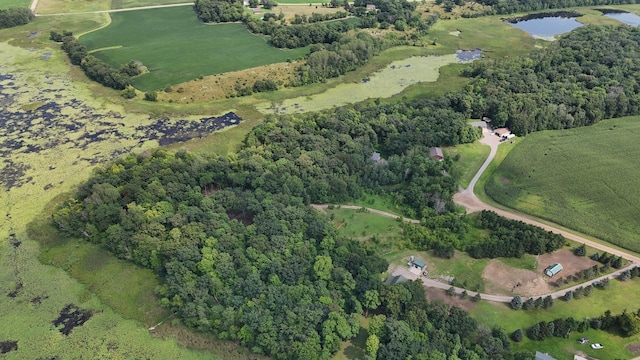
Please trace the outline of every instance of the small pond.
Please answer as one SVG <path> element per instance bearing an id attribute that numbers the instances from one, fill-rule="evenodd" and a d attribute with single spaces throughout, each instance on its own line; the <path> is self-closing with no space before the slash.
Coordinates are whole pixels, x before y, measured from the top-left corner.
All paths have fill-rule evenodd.
<path id="1" fill-rule="evenodd" d="M 583 24 L 577 21 L 576 17 L 560 15 L 562 16 L 548 16 L 533 18 L 524 18 L 507 20 L 511 25 L 528 33 L 533 37 L 550 41 L 554 40 L 555 36 L 569 32 L 579 27 L 583 26 Z"/>
<path id="2" fill-rule="evenodd" d="M 639 26 L 640 24 L 640 16 L 637 15 L 633 13 L 625 12 L 606 12 L 605 11 L 604 16 L 614 19 L 631 26 Z"/>

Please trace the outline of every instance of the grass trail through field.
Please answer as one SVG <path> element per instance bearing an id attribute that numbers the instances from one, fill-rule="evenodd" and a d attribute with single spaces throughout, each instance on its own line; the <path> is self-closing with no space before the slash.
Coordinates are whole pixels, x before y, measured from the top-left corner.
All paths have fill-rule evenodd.
<path id="1" fill-rule="evenodd" d="M 121 9 L 100 10 L 83 12 L 71 12 L 48 14 L 39 14 L 35 13 L 35 16 L 60 16 L 82 14 L 92 14 L 111 13 L 141 10 L 153 9 L 175 7 L 188 6 L 192 6 L 195 4 L 192 2 L 188 2 L 186 3 L 171 4 L 159 5 L 154 5 Z M 34 0 L 31 6 L 31 10 L 35 12 L 36 7 L 39 0 Z"/>

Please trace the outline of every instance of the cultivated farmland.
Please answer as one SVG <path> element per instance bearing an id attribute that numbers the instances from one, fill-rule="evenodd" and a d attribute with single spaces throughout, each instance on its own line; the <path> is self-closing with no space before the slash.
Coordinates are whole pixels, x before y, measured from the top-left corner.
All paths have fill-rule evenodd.
<path id="1" fill-rule="evenodd" d="M 552 220 L 562 225 L 594 236 L 635 251 L 640 251 L 640 242 L 637 235 L 640 231 L 640 221 L 638 217 L 640 210 L 640 191 L 636 180 L 640 177 L 640 169 L 632 160 L 640 157 L 640 148 L 636 135 L 640 129 L 637 116 L 619 119 L 604 121 L 594 126 L 569 130 L 540 132 L 529 135 L 508 155 L 487 183 L 486 193 L 500 203 L 540 217 Z"/>
<path id="2" fill-rule="evenodd" d="M 141 90 L 153 90 L 188 81 L 203 76 L 239 70 L 298 58 L 306 54 L 307 49 L 283 50 L 270 46 L 266 38 L 251 34 L 240 24 L 203 24 L 197 20 L 191 6 L 112 13 L 112 22 L 108 27 L 82 36 L 79 41 L 93 51 L 93 55 L 114 66 L 118 67 L 132 60 L 140 61 L 151 71 L 134 79 L 132 84 Z"/>

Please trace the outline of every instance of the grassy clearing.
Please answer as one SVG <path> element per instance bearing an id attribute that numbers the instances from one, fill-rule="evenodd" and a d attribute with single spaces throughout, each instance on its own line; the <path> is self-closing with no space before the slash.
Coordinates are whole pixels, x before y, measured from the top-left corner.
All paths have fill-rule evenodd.
<path id="1" fill-rule="evenodd" d="M 384 196 L 372 194 L 365 194 L 362 198 L 346 203 L 348 205 L 356 205 L 383 211 L 395 214 L 402 214 L 402 210 L 393 203 L 393 199 L 389 196 Z"/>
<path id="2" fill-rule="evenodd" d="M 464 144 L 453 147 L 444 148 L 443 151 L 450 157 L 460 156 L 456 166 L 461 177 L 459 183 L 463 188 L 467 188 L 470 182 L 482 165 L 488 156 L 490 151 L 489 147 L 476 141 L 476 142 L 469 144 Z"/>
<path id="3" fill-rule="evenodd" d="M 69 13 L 74 13 L 109 10 L 111 1 L 109 0 L 76 1 L 62 0 L 42 0 L 38 3 L 36 11 L 39 15 Z"/>
<path id="4" fill-rule="evenodd" d="M 6 9 L 20 7 L 29 7 L 31 3 L 31 0 L 3 0 L 0 4 L 0 9 Z"/>
<path id="5" fill-rule="evenodd" d="M 635 179 L 640 175 L 640 169 L 628 160 L 640 157 L 640 148 L 634 135 L 640 128 L 637 116 L 614 120 L 604 121 L 594 126 L 562 131 L 536 133 L 526 137 L 504 160 L 487 183 L 487 194 L 500 203 L 542 218 L 550 219 L 562 225 L 591 235 L 632 250 L 640 251 L 640 244 L 635 240 L 640 230 L 640 222 L 636 215 L 639 211 L 640 195 Z"/>
<path id="6" fill-rule="evenodd" d="M 484 280 L 482 277 L 482 272 L 489 262 L 489 259 L 474 259 L 462 252 L 457 251 L 452 259 L 443 259 L 433 256 L 428 259 L 429 277 L 434 278 L 441 276 L 448 276 L 456 278 L 459 284 L 468 289 L 484 291 Z"/>
<path id="7" fill-rule="evenodd" d="M 185 0 L 111 0 L 111 9 L 121 9 L 141 7 L 150 6 L 155 6 L 173 4 L 177 4 L 188 3 L 191 1 Z"/>
<path id="8" fill-rule="evenodd" d="M 397 220 L 366 211 L 336 208 L 326 210 L 332 219 L 332 225 L 342 234 L 355 239 L 362 240 L 369 240 L 375 244 L 392 242 L 401 237 L 401 225 Z"/>
<path id="9" fill-rule="evenodd" d="M 135 78 L 132 84 L 139 89 L 145 91 L 163 88 L 167 85 L 174 85 L 203 76 L 239 70 L 256 66 L 280 62 L 301 57 L 307 52 L 306 48 L 291 50 L 281 50 L 267 44 L 266 38 L 249 33 L 241 24 L 220 24 L 208 25 L 199 22 L 193 14 L 191 7 L 174 7 L 170 8 L 131 11 L 111 14 L 113 22 L 105 28 L 82 36 L 79 40 L 90 49 L 100 49 L 118 46 L 122 47 L 93 52 L 93 55 L 114 66 L 119 66 L 133 60 L 141 61 L 151 71 Z"/>
<path id="10" fill-rule="evenodd" d="M 632 281 L 621 283 L 614 280 L 608 290 L 594 290 L 589 297 L 568 302 L 555 300 L 553 305 L 549 310 L 516 311 L 510 310 L 506 304 L 482 302 L 470 313 L 480 322 L 493 326 L 502 326 L 509 334 L 518 328 L 525 328 L 543 320 L 548 321 L 558 318 L 571 316 L 577 320 L 599 316 L 607 310 L 611 310 L 615 314 L 621 312 L 625 308 L 632 312 L 628 299 L 634 299 L 640 296 L 640 282 Z M 628 359 L 634 357 L 624 347 L 629 344 L 640 340 L 640 335 L 628 338 L 624 338 L 601 331 L 590 330 L 584 333 L 572 333 L 568 339 L 553 338 L 540 342 L 531 341 L 527 339 L 519 344 L 513 344 L 517 347 L 534 351 L 542 349 L 557 358 L 562 359 L 580 351 L 603 360 Z M 590 338 L 591 342 L 600 342 L 605 346 L 605 350 L 593 350 L 589 347 L 577 343 L 577 339 L 584 336 Z"/>

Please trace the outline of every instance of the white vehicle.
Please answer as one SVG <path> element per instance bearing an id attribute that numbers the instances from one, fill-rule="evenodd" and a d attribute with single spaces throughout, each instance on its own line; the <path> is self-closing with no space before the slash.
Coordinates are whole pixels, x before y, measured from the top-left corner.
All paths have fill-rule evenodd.
<path id="1" fill-rule="evenodd" d="M 603 345 L 602 345 L 599 343 L 593 343 L 592 345 L 591 343 L 591 348 L 596 349 L 603 349 Z"/>

